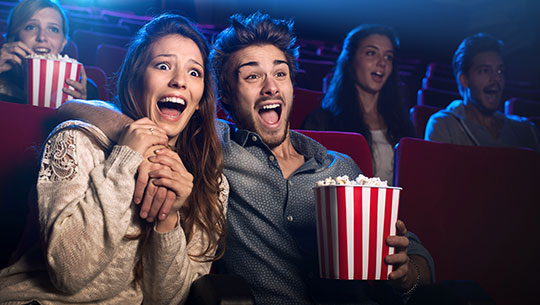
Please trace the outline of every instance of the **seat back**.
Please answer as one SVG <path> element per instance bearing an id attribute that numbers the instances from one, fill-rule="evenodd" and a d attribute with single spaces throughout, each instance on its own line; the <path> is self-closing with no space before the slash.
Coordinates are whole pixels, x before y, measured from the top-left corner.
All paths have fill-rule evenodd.
<path id="1" fill-rule="evenodd" d="M 431 116 L 438 111 L 442 109 L 442 108 L 432 106 L 422 105 L 414 105 L 410 110 L 410 117 L 413 124 L 416 130 L 417 137 L 422 138 L 423 140 L 425 133 L 425 129 L 428 121 Z"/>
<path id="2" fill-rule="evenodd" d="M 417 99 L 417 105 L 425 105 L 437 107 L 444 108 L 454 100 L 461 98 L 459 93 L 455 92 L 437 89 L 425 88 L 427 89 L 418 90 Z"/>
<path id="3" fill-rule="evenodd" d="M 417 234 L 434 258 L 437 280 L 473 280 L 486 290 L 495 300 L 497 304 L 533 304 L 537 299 L 537 282 L 536 275 L 540 273 L 540 266 L 536 262 L 540 247 L 538 240 L 538 224 L 540 189 L 538 185 L 540 178 L 540 155 L 529 149 L 466 146 L 431 142 L 417 139 L 403 138 L 396 149 L 395 184 L 403 188 L 400 203 L 400 218 L 404 220 L 409 230 Z"/>
<path id="4" fill-rule="evenodd" d="M 41 147 L 48 133 L 56 125 L 55 114 L 55 109 L 24 104 L 17 104 L 5 102 L 0 102 L 0 112 L 2 116 L 0 123 L 1 134 L 0 141 L 3 145 L 0 155 L 0 233 L 1 238 L 0 269 L 6 266 L 10 256 L 17 246 L 25 224 L 28 211 L 28 196 L 37 181 L 37 173 L 39 165 L 39 155 Z"/>
<path id="5" fill-rule="evenodd" d="M 294 101 L 290 116 L 290 128 L 295 129 L 299 129 L 302 125 L 305 118 L 314 110 L 320 105 L 322 98 L 324 94 L 322 92 L 296 87 L 294 93 Z"/>
<path id="6" fill-rule="evenodd" d="M 96 61 L 96 65 L 102 69 L 106 74 L 108 79 L 113 80 L 115 76 L 122 64 L 124 60 L 127 53 L 127 48 L 106 44 L 101 44 L 97 46 Z"/>
<path id="7" fill-rule="evenodd" d="M 109 101 L 112 96 L 109 92 L 107 77 L 104 71 L 100 67 L 94 66 L 86 66 L 85 69 L 87 75 L 91 80 L 95 82 L 98 90 L 99 98 L 104 101 Z"/>
<path id="8" fill-rule="evenodd" d="M 76 30 L 73 34 L 73 40 L 77 45 L 79 49 L 79 61 L 85 65 L 89 65 L 93 66 L 96 65 L 96 61 L 97 47 L 101 44 L 106 44 L 115 45 L 121 47 L 126 47 L 131 40 L 131 37 L 100 33 L 84 30 Z"/>
<path id="9" fill-rule="evenodd" d="M 327 149 L 343 153 L 351 157 L 362 171 L 365 176 L 369 177 L 373 177 L 372 160 L 368 144 L 364 137 L 360 134 L 351 132 L 325 131 L 299 130 L 295 130 L 315 140 L 327 148 Z M 356 177 L 350 177 L 351 179 Z"/>
<path id="10" fill-rule="evenodd" d="M 533 101 L 515 97 L 505 101 L 504 110 L 505 114 L 517 115 L 527 117 L 540 116 L 540 101 Z"/>

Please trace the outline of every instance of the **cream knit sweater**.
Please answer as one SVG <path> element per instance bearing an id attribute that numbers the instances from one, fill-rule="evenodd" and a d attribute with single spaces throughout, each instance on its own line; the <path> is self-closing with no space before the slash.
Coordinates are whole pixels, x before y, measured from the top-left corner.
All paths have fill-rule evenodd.
<path id="1" fill-rule="evenodd" d="M 93 125 L 70 120 L 58 126 L 48 139 L 45 147 L 37 184 L 41 246 L 37 245 L 14 264 L 0 271 L 0 304 L 24 304 L 34 300 L 44 304 L 177 304 L 185 302 L 192 281 L 209 272 L 211 263 L 202 263 L 190 258 L 187 253 L 198 253 L 202 246 L 208 242 L 200 230 L 195 230 L 193 240 L 187 245 L 184 233 L 180 225 L 166 233 L 152 232 L 142 255 L 140 251 L 140 239 L 129 239 L 125 236 L 135 235 L 141 232 L 138 208 L 132 201 L 136 171 L 143 158 L 139 153 L 126 146 L 114 146 L 108 155 L 110 143 L 104 134 Z M 144 272 L 140 285 L 134 278 L 134 266 L 142 256 Z M 222 175 L 220 200 L 226 209 L 228 193 L 228 183 Z"/>

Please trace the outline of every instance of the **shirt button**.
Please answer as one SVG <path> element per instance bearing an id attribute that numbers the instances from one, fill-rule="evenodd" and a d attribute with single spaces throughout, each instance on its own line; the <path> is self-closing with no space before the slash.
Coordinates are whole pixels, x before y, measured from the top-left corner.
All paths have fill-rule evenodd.
<path id="1" fill-rule="evenodd" d="M 275 157 L 271 155 L 270 157 L 269 155 L 269 160 L 273 162 L 275 158 Z"/>
<path id="2" fill-rule="evenodd" d="M 252 141 L 256 142 L 257 141 L 257 137 L 256 136 L 252 136 Z"/>
<path id="3" fill-rule="evenodd" d="M 291 222 L 295 219 L 292 218 L 294 217 L 290 215 L 288 217 L 287 215 L 287 219 L 290 223 Z"/>
<path id="4" fill-rule="evenodd" d="M 290 182 L 289 180 L 289 185 L 292 186 L 294 185 L 291 180 Z"/>

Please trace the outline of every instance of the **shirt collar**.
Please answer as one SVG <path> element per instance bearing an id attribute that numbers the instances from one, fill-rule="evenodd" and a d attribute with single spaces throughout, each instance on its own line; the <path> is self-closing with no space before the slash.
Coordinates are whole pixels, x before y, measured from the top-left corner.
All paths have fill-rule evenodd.
<path id="1" fill-rule="evenodd" d="M 328 153 L 327 149 L 322 145 L 316 141 L 294 130 L 290 130 L 289 134 L 293 147 L 308 160 L 313 157 L 318 163 L 323 163 Z M 263 145 L 267 147 L 261 140 L 260 136 L 257 133 L 243 129 L 238 129 L 235 124 L 230 124 L 230 130 L 231 139 L 239 145 L 245 147 L 251 145 Z"/>

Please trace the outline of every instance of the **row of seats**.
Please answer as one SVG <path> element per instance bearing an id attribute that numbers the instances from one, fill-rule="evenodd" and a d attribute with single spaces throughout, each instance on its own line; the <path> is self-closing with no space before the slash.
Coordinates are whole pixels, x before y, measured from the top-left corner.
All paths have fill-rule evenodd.
<path id="1" fill-rule="evenodd" d="M 396 151 L 394 184 L 403 188 L 400 201 L 400 218 L 406 222 L 408 229 L 418 234 L 434 258 L 437 277 L 437 281 L 454 280 L 473 280 L 499 304 L 536 304 L 536 275 L 540 270 L 539 264 L 534 264 L 538 250 L 536 220 L 540 207 L 537 203 L 540 191 L 535 185 L 540 179 L 540 155 L 526 149 L 477 147 L 437 143 L 405 138 L 400 141 Z M 0 111 L 6 119 L 0 121 L 0 128 L 8 132 L 2 133 L 1 142 L 10 144 L 0 156 L 0 195 L 3 199 L 0 206 L 0 232 L 3 248 L 0 252 L 0 267 L 4 267 L 17 244 L 25 226 L 28 204 L 27 194 L 33 189 L 38 167 L 39 149 L 47 134 L 56 123 L 54 109 L 0 102 Z M 360 135 L 355 133 L 300 131 L 331 149 L 351 155 L 368 177 L 372 175 L 370 152 L 366 140 Z M 520 261 L 529 265 L 519 266 Z"/>

